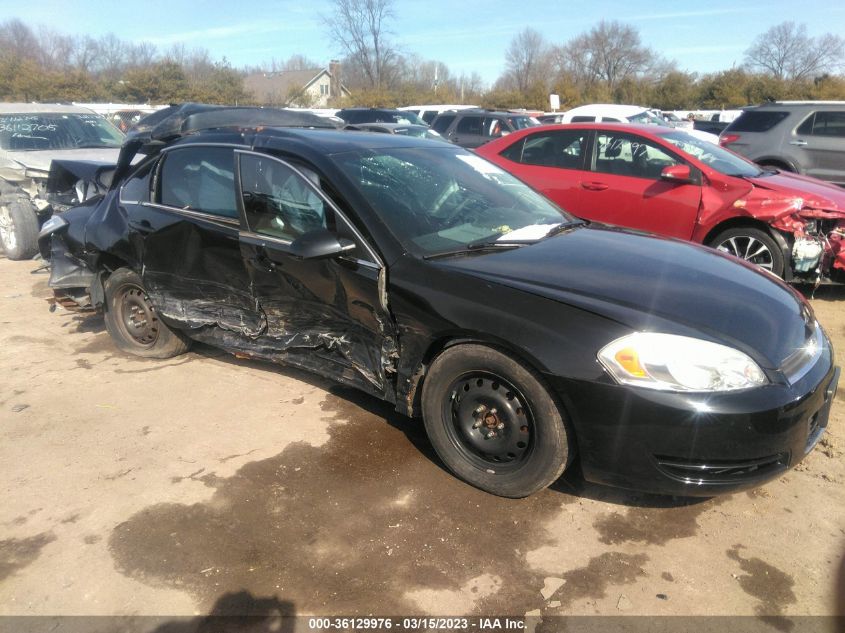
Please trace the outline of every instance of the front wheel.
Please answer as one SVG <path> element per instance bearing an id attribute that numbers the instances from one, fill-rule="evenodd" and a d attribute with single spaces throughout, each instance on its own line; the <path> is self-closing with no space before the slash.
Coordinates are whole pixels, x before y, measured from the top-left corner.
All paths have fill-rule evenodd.
<path id="1" fill-rule="evenodd" d="M 496 495 L 514 498 L 525 497 L 546 487 L 558 479 L 572 458 L 567 426 L 555 401 L 533 371 L 499 351 L 482 345 L 466 344 L 446 349 L 434 360 L 423 384 L 422 407 L 426 431 L 437 454 L 455 475 L 474 486 Z"/>
<path id="2" fill-rule="evenodd" d="M 104 318 L 106 327 L 117 347 L 125 352 L 148 358 L 169 358 L 186 352 L 190 346 L 190 339 L 181 333 L 171 329 L 161 321 L 144 287 L 140 276 L 126 268 L 120 268 L 110 275 L 104 285 L 106 306 Z"/>
<path id="3" fill-rule="evenodd" d="M 21 260 L 33 258 L 37 251 L 37 238 L 39 230 L 38 218 L 35 209 L 29 201 L 22 198 L 0 203 L 0 242 L 8 260 Z"/>
<path id="4" fill-rule="evenodd" d="M 782 251 L 775 240 L 765 231 L 754 228 L 735 228 L 720 232 L 708 245 L 718 250 L 728 253 L 765 269 L 782 278 L 784 271 L 784 259 Z"/>

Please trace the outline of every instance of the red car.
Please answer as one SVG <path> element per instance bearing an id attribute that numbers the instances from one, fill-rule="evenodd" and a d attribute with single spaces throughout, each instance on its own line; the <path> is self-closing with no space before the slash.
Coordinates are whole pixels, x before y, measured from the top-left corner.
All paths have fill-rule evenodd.
<path id="1" fill-rule="evenodd" d="M 761 167 L 719 146 L 695 138 L 679 129 L 637 125 L 593 124 L 546 125 L 525 129 L 485 144 L 475 151 L 521 179 L 568 211 L 587 220 L 623 226 L 701 243 L 727 252 L 758 265 L 789 281 L 817 282 L 830 280 L 845 281 L 845 190 L 816 179 Z"/>

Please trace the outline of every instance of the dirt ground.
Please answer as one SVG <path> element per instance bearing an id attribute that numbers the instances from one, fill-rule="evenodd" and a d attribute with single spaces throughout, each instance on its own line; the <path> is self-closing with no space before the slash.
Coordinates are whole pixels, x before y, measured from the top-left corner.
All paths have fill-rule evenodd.
<path id="1" fill-rule="evenodd" d="M 32 274 L 37 264 L 0 259 L 0 615 L 197 615 L 238 596 L 271 602 L 290 614 L 476 614 L 737 615 L 764 616 L 780 630 L 791 630 L 794 616 L 845 614 L 845 389 L 839 390 L 825 440 L 798 468 L 756 491 L 696 502 L 629 493 L 591 485 L 570 473 L 550 489 L 525 500 L 503 500 L 467 487 L 444 470 L 432 452 L 419 423 L 398 415 L 379 401 L 294 370 L 238 359 L 206 346 L 169 361 L 148 361 L 118 353 L 98 317 L 48 311 L 46 273 Z M 838 349 L 845 350 L 845 291 L 822 289 L 812 304 Z"/>

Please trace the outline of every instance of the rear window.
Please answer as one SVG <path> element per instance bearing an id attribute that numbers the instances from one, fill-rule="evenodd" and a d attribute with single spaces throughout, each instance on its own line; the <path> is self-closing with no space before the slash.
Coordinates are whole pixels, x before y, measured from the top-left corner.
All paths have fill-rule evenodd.
<path id="1" fill-rule="evenodd" d="M 789 113 L 785 111 L 745 111 L 732 123 L 727 127 L 726 131 L 737 132 L 764 132 L 769 130 L 787 117 Z"/>

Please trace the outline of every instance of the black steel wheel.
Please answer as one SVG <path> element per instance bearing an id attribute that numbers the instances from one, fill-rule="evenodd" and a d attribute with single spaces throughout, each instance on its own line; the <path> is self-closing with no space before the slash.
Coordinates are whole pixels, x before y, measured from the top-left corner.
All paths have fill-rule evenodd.
<path id="1" fill-rule="evenodd" d="M 784 270 L 784 259 L 782 251 L 775 240 L 764 230 L 748 227 L 738 227 L 721 232 L 710 242 L 710 246 L 756 265 L 782 278 Z"/>
<path id="2" fill-rule="evenodd" d="M 471 372 L 455 380 L 449 388 L 443 402 L 443 416 L 452 420 L 446 429 L 455 448 L 480 468 L 494 468 L 500 471 L 517 468 L 531 456 L 534 425 L 532 410 L 524 396 L 503 377 L 487 372 Z"/>
<path id="3" fill-rule="evenodd" d="M 556 402 L 535 372 L 496 349 L 476 344 L 464 344 L 448 348 L 435 359 L 424 379 L 422 397 L 423 417 L 427 433 L 438 455 L 447 467 L 460 478 L 481 489 L 497 495 L 516 498 L 527 496 L 553 483 L 571 461 L 572 453 L 568 427 Z"/>
<path id="4" fill-rule="evenodd" d="M 168 358 L 185 352 L 189 347 L 190 340 L 182 334 L 170 328 L 161 320 L 138 275 L 129 269 L 122 268 L 112 273 L 106 281 L 104 288 L 106 301 L 105 320 L 107 329 L 118 347 L 126 352 L 145 357 L 156 358 Z"/>

